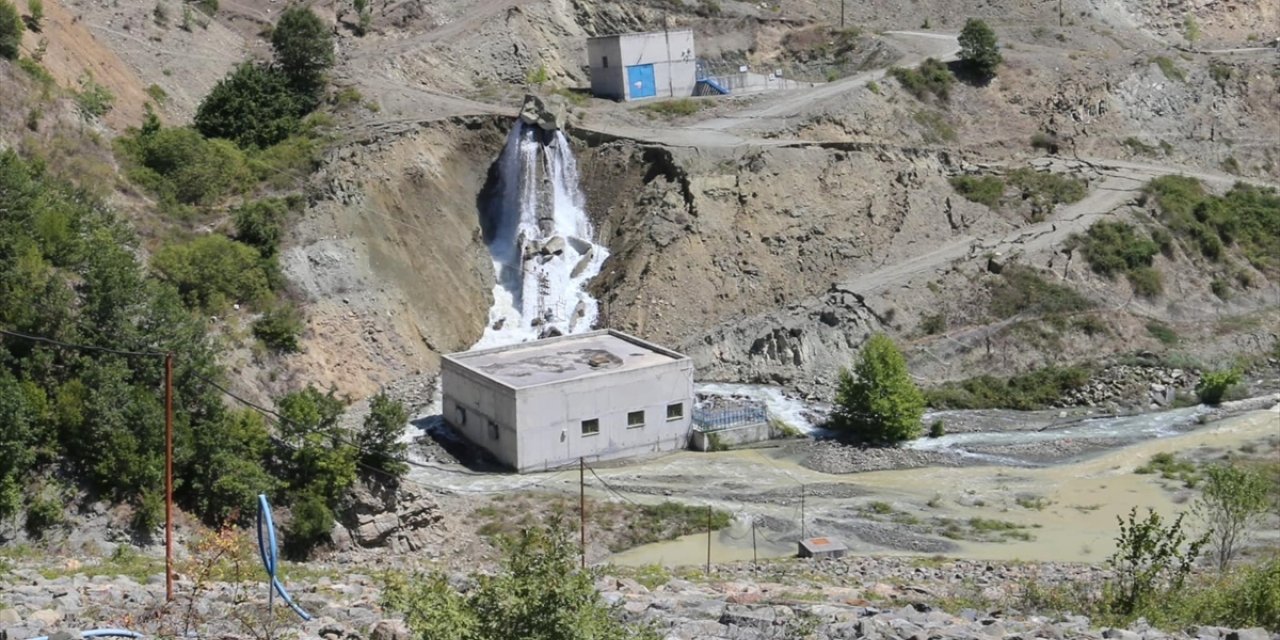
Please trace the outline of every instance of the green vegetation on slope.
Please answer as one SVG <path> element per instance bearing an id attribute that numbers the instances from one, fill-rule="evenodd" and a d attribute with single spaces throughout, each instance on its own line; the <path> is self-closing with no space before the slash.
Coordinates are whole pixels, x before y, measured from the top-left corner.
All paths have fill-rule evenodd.
<path id="1" fill-rule="evenodd" d="M 1047 367 L 1024 374 L 1005 378 L 986 375 L 948 383 L 924 391 L 928 406 L 939 409 L 982 409 L 1003 408 L 1023 410 L 1041 409 L 1050 407 L 1064 395 L 1083 386 L 1088 382 L 1091 372 L 1084 367 Z"/>
<path id="2" fill-rule="evenodd" d="M 1159 251 L 1159 246 L 1154 240 L 1141 236 L 1133 226 L 1127 223 L 1102 220 L 1091 225 L 1085 236 L 1073 235 L 1068 245 L 1079 248 L 1093 271 L 1109 278 L 1122 274 L 1127 277 L 1135 292 L 1146 298 L 1155 298 L 1163 292 L 1162 276 L 1152 266 L 1153 258 Z"/>
<path id="3" fill-rule="evenodd" d="M 1280 275 L 1280 195 L 1273 189 L 1238 183 L 1222 196 L 1209 195 L 1197 180 L 1181 176 L 1165 176 L 1151 181 L 1146 188 L 1146 193 L 1156 204 L 1161 220 L 1188 252 L 1197 252 L 1213 262 L 1226 262 L 1229 248 L 1235 247 L 1250 265 L 1270 276 Z"/>
<path id="4" fill-rule="evenodd" d="M 989 312 L 996 319 L 1010 318 L 1019 314 L 1048 315 L 1068 314 L 1088 310 L 1094 306 L 1092 302 L 1068 286 L 1046 281 L 1035 268 L 1018 265 L 1009 265 L 1004 267 L 998 279 L 992 281 L 989 287 L 990 295 Z"/>
<path id="5" fill-rule="evenodd" d="M 954 83 L 954 76 L 945 63 L 933 58 L 928 58 L 917 68 L 908 68 L 896 67 L 890 68 L 888 73 L 898 80 L 902 87 L 918 99 L 924 101 L 931 95 L 940 101 L 945 102 L 949 100 L 951 87 Z"/>

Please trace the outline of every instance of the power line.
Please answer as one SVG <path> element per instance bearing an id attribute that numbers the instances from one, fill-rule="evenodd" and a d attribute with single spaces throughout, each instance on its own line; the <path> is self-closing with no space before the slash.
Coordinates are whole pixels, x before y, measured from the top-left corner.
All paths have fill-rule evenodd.
<path id="1" fill-rule="evenodd" d="M 92 345 L 86 345 L 66 342 L 47 337 L 30 335 L 0 328 L 0 335 L 4 335 L 28 340 L 50 344 L 61 347 L 80 350 L 101 352 L 129 356 L 160 357 L 166 356 L 167 352 L 151 351 L 130 351 Z"/>

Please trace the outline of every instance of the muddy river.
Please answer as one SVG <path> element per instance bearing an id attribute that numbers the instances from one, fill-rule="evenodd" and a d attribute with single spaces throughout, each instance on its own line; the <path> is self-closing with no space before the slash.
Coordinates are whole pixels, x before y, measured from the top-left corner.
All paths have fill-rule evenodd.
<path id="1" fill-rule="evenodd" d="M 914 448 L 952 452 L 965 459 L 966 464 L 838 475 L 819 472 L 800 465 L 793 448 L 769 448 L 710 453 L 685 452 L 596 470 L 586 476 L 589 493 L 598 498 L 648 503 L 672 500 L 726 510 L 735 515 L 731 526 L 710 535 L 712 562 L 792 556 L 802 535 L 835 537 L 856 553 L 934 555 L 980 559 L 1073 561 L 1102 561 L 1112 552 L 1118 517 L 1136 506 L 1174 514 L 1189 495 L 1154 475 L 1138 475 L 1133 471 L 1161 451 L 1181 454 L 1198 449 L 1234 450 L 1248 443 L 1280 437 L 1280 406 L 1201 425 L 1196 421 L 1203 408 L 1189 408 L 1130 417 L 1086 420 L 1058 429 L 964 433 L 914 443 Z M 411 474 L 415 480 L 464 493 L 522 490 L 578 492 L 578 472 L 576 467 L 543 474 L 513 475 L 418 469 Z M 618 564 L 699 565 L 707 560 L 708 536 L 700 534 L 627 550 L 609 559 Z M 1032 456 L 1018 456 L 1021 448 L 1084 441 L 1100 443 L 1075 456 L 1049 463 Z"/>

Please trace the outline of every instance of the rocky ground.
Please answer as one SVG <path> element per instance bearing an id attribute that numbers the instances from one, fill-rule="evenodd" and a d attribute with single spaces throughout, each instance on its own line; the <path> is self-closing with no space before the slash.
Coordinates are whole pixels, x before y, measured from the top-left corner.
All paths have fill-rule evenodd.
<path id="1" fill-rule="evenodd" d="M 597 591 L 623 621 L 653 626 L 667 639 L 718 638 L 736 640 L 799 638 L 945 639 L 1000 638 L 1150 640 L 1193 638 L 1200 640 L 1272 640 L 1280 635 L 1261 629 L 1196 628 L 1173 632 L 1153 629 L 1140 622 L 1127 629 L 1099 628 L 1083 615 L 1034 615 L 1021 598 L 1024 586 L 1099 585 L 1107 571 L 1091 565 L 968 562 L 939 559 L 849 558 L 823 561 L 801 560 L 713 565 L 708 576 L 701 567 L 682 568 L 672 575 L 598 566 Z M 252 572 L 241 582 L 178 580 L 173 605 L 163 606 L 164 586 L 160 576 L 64 575 L 64 567 L 16 567 L 0 574 L 0 640 L 18 640 L 59 631 L 118 625 L 152 635 L 197 633 L 199 637 L 233 640 L 283 635 L 328 640 L 409 640 L 398 615 L 380 607 L 383 576 L 317 567 L 286 580 L 296 602 L 315 617 L 304 624 L 277 601 L 274 616 L 267 613 L 263 581 Z"/>

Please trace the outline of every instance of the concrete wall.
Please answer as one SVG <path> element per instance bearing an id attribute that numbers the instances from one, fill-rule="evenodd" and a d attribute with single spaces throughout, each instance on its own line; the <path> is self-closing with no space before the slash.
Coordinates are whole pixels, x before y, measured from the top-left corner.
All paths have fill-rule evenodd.
<path id="1" fill-rule="evenodd" d="M 696 79 L 696 56 L 692 30 L 617 35 L 590 39 L 587 46 L 594 96 L 631 100 L 631 88 L 627 83 L 626 66 L 653 64 L 656 93 L 655 98 L 686 97 L 693 95 Z M 602 56 L 609 56 L 609 66 L 606 70 L 602 65 Z"/>
<path id="2" fill-rule="evenodd" d="M 475 444 L 489 451 L 500 461 L 514 468 L 518 466 L 516 420 L 516 390 L 444 359 L 442 365 L 443 418 L 450 427 Z M 462 414 L 459 409 L 465 410 L 465 423 Z M 491 425 L 496 426 L 496 439 L 494 430 Z"/>
<path id="3" fill-rule="evenodd" d="M 766 441 L 771 438 L 771 425 L 767 422 L 760 422 L 712 431 L 702 431 L 696 428 L 691 431 L 690 448 L 699 451 L 710 451 L 710 435 L 714 434 L 721 445 L 730 446 Z"/>
<path id="4" fill-rule="evenodd" d="M 517 412 L 519 416 L 519 472 L 532 471 L 558 466 L 582 457 L 592 460 L 602 460 L 644 453 L 675 450 L 686 447 L 693 406 L 693 362 L 686 358 L 661 365 L 520 389 L 517 396 Z M 627 422 L 628 412 L 645 411 L 645 424 L 641 427 L 629 428 Z M 583 435 L 581 431 L 582 420 L 599 419 L 599 434 Z M 667 405 L 681 402 L 683 410 L 681 419 L 667 421 Z"/>
<path id="5" fill-rule="evenodd" d="M 625 101 L 626 93 L 625 67 L 622 62 L 619 36 L 610 36 L 589 39 L 587 45 L 592 95 L 599 97 Z M 603 66 L 607 57 L 608 67 Z"/>

